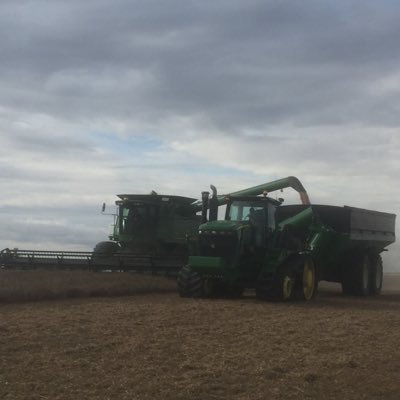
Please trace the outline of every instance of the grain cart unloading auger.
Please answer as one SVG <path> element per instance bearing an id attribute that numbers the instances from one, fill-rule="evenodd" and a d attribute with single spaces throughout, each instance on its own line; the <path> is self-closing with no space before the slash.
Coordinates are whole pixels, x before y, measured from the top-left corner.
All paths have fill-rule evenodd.
<path id="1" fill-rule="evenodd" d="M 101 242 L 96 245 L 93 252 L 71 251 L 45 251 L 37 250 L 5 249 L 0 252 L 0 267 L 33 269 L 45 267 L 51 269 L 80 269 L 133 271 L 159 273 L 176 275 L 181 267 L 187 262 L 188 237 L 194 236 L 201 222 L 201 216 L 197 215 L 203 208 L 206 212 L 210 202 L 211 208 L 211 215 L 216 218 L 217 207 L 226 203 L 226 196 L 215 196 L 210 200 L 206 197 L 199 201 L 189 197 L 162 195 L 153 192 L 149 195 L 133 194 L 121 194 L 116 202 L 117 210 L 115 217 L 113 232 L 110 236 L 108 241 Z M 307 195 L 301 183 L 294 177 L 287 178 L 246 189 L 245 191 L 257 196 L 267 190 L 271 191 L 287 187 L 292 187 L 299 192 L 303 202 L 308 202 Z M 234 196 L 241 195 L 244 191 L 237 191 L 228 196 Z"/>
<path id="2" fill-rule="evenodd" d="M 199 227 L 197 242 L 191 249 L 187 264 L 178 273 L 178 292 L 183 297 L 199 297 L 236 296 L 241 294 L 245 288 L 255 288 L 257 298 L 286 301 L 295 298 L 309 300 L 313 298 L 317 291 L 318 281 L 322 280 L 341 283 L 344 294 L 359 295 L 375 295 L 381 293 L 382 283 L 382 260 L 380 254 L 387 246 L 395 241 L 395 215 L 345 206 L 341 207 L 325 205 L 310 205 L 306 194 L 301 195 L 303 204 L 283 206 L 281 201 L 277 201 L 266 196 L 259 197 L 257 191 L 250 189 L 225 197 L 227 205 L 225 219 L 221 221 L 216 220 L 212 200 L 209 214 L 210 220 Z M 275 190 L 280 188 L 274 182 L 270 187 Z M 216 190 L 212 188 L 216 199 Z M 204 209 L 203 216 L 207 215 Z"/>

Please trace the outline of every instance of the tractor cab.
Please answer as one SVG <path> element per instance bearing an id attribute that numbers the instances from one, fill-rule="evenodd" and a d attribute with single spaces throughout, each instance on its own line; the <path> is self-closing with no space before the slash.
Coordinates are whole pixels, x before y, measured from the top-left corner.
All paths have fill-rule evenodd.
<path id="1" fill-rule="evenodd" d="M 268 197 L 244 196 L 240 197 L 233 197 L 228 199 L 226 211 L 225 220 L 230 221 L 235 221 L 243 232 L 250 231 L 248 235 L 252 245 L 256 247 L 266 247 L 267 243 L 267 240 L 276 227 L 275 215 L 276 209 L 281 203 Z"/>
<path id="2" fill-rule="evenodd" d="M 198 256 L 215 257 L 222 257 L 231 262 L 236 258 L 236 262 L 240 262 L 241 258 L 250 256 L 256 254 L 263 253 L 268 245 L 268 240 L 276 227 L 275 216 L 276 209 L 281 203 L 268 197 L 246 196 L 234 196 L 225 198 L 226 206 L 225 220 L 219 220 L 209 221 L 199 226 L 199 245 L 197 253 Z M 235 252 L 231 251 L 235 248 Z"/>

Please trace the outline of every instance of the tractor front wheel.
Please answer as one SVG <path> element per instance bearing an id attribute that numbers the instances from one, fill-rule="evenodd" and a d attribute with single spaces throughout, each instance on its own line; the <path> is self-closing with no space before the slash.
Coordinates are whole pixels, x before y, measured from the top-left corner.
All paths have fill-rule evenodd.
<path id="1" fill-rule="evenodd" d="M 203 293 L 203 281 L 200 275 L 192 270 L 189 265 L 184 265 L 181 269 L 178 274 L 177 278 L 177 282 L 178 292 L 181 297 L 191 297 L 195 298 L 202 297 Z"/>

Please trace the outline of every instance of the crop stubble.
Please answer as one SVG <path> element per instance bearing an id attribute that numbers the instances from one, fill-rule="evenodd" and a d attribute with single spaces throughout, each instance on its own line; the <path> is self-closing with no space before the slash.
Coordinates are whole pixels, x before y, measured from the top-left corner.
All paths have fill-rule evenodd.
<path id="1" fill-rule="evenodd" d="M 0 310 L 0 398 L 5 400 L 32 399 L 190 399 L 198 400 L 235 399 L 398 399 L 400 391 L 400 295 L 392 292 L 376 298 L 360 298 L 343 297 L 334 291 L 323 292 L 315 302 L 282 304 L 258 302 L 251 295 L 238 300 L 203 300 L 181 299 L 172 291 L 168 293 L 144 293 L 123 297 L 103 297 L 2 304 Z"/>

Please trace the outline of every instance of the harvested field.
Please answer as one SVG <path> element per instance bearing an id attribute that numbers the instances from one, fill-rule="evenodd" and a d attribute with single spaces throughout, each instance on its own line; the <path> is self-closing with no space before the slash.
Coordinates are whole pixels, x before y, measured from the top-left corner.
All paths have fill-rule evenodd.
<path id="1" fill-rule="evenodd" d="M 125 297 L 81 298 L 19 303 L 4 303 L 0 305 L 0 398 L 9 400 L 28 399 L 202 399 L 398 399 L 400 390 L 400 354 L 398 348 L 400 341 L 400 294 L 392 292 L 373 298 L 342 297 L 335 289 L 324 289 L 315 302 L 282 304 L 258 302 L 249 294 L 240 300 L 203 300 L 181 299 L 174 293 L 140 293 Z"/>
<path id="2" fill-rule="evenodd" d="M 160 277 L 142 274 L 118 273 L 104 273 L 77 271 L 53 271 L 39 270 L 35 271 L 29 270 L 0 270 L 0 302 L 30 301 L 61 298 L 100 296 L 117 296 L 144 293 L 152 293 L 170 291 L 175 291 L 176 287 L 174 279 L 167 279 L 164 277 Z"/>

